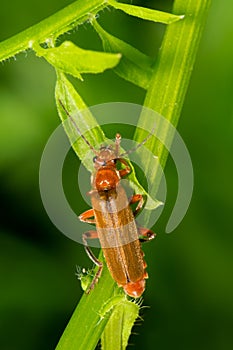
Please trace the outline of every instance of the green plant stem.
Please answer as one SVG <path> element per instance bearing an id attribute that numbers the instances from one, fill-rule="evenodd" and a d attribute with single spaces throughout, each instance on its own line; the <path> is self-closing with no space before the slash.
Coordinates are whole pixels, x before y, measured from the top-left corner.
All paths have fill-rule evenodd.
<path id="1" fill-rule="evenodd" d="M 179 118 L 198 47 L 211 0 L 175 0 L 173 13 L 186 15 L 184 20 L 173 24 L 167 27 L 161 50 L 155 66 L 151 81 L 145 100 L 144 106 L 148 107 L 160 113 L 176 127 Z M 56 349 L 57 350 L 89 350 L 94 348 L 103 329 L 108 319 L 106 318 L 98 324 L 98 310 L 113 296 L 114 284 L 108 272 L 105 268 L 98 284 L 89 296 L 84 295 L 81 300 L 70 321 Z M 155 140 L 150 149 L 159 157 L 161 165 L 165 167 L 167 156 L 167 151 L 164 146 Z M 146 127 L 147 130 L 153 128 L 152 121 L 148 119 L 145 112 L 140 119 L 140 127 Z M 159 182 L 157 170 L 155 171 L 151 180 L 155 187 L 158 188 Z M 137 131 L 135 135 L 136 140 L 140 142 L 144 136 L 141 136 Z M 144 159 L 146 174 L 151 165 Z M 166 138 L 167 130 L 164 130 L 164 134 Z"/>
<path id="2" fill-rule="evenodd" d="M 42 43 L 46 42 L 49 40 L 54 40 L 60 35 L 68 31 L 89 18 L 90 14 L 93 15 L 97 14 L 99 11 L 108 5 L 105 0 L 78 0 L 73 3 L 42 21 L 36 24 L 8 39 L 0 43 L 0 61 L 7 59 L 15 55 L 20 52 L 28 49 L 33 47 L 33 42 Z"/>
<path id="3" fill-rule="evenodd" d="M 178 122 L 194 63 L 200 40 L 206 21 L 211 0 L 174 0 L 173 14 L 184 14 L 184 19 L 171 25 L 167 26 L 162 45 L 158 58 L 156 62 L 150 84 L 144 102 L 144 106 L 154 110 L 163 116 L 176 127 Z M 168 151 L 161 142 L 154 138 L 150 144 L 150 148 L 159 159 L 160 164 L 164 169 L 167 159 Z M 151 178 L 152 190 L 154 196 L 157 191 L 160 183 L 160 175 L 159 168 L 153 170 Z M 147 117 L 146 113 L 142 113 L 139 122 L 140 127 L 150 130 L 153 128 L 153 121 Z M 169 130 L 165 129 L 161 131 L 164 141 L 167 139 L 171 144 L 172 140 Z M 151 166 L 149 160 L 144 158 L 145 169 L 146 174 Z M 142 141 L 142 137 L 137 130 L 134 137 L 138 142 Z"/>
<path id="4" fill-rule="evenodd" d="M 71 318 L 55 350 L 94 350 L 111 314 L 111 310 L 101 319 L 101 311 L 107 300 L 111 298 L 114 292 L 115 284 L 108 271 L 106 265 L 104 267 L 102 275 L 98 283 L 89 295 L 84 293 Z"/>

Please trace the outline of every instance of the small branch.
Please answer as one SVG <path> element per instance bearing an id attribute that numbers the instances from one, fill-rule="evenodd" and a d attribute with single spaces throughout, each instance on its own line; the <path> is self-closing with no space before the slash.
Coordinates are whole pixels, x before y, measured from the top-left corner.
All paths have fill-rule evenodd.
<path id="1" fill-rule="evenodd" d="M 99 11 L 108 5 L 105 0 L 78 0 L 73 3 L 42 21 L 6 40 L 0 43 L 0 61 L 5 60 L 17 54 L 22 51 L 32 48 L 34 42 L 41 43 L 46 42 L 50 40 L 55 40 L 59 36 L 72 29 L 89 18 L 90 14 L 93 15 L 97 14 Z"/>

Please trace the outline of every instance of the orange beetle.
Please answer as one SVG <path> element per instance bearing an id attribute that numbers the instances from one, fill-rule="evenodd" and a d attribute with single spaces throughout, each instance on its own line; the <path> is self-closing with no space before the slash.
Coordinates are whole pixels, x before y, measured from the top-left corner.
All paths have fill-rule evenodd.
<path id="1" fill-rule="evenodd" d="M 91 180 L 92 186 L 92 190 L 88 193 L 91 197 L 92 205 L 93 209 L 89 209 L 79 216 L 79 220 L 96 225 L 96 231 L 92 230 L 83 234 L 83 240 L 86 252 L 90 258 L 99 268 L 87 291 L 88 294 L 94 287 L 101 275 L 103 267 L 103 263 L 96 258 L 87 243 L 87 239 L 99 239 L 103 251 L 107 266 L 113 278 L 119 286 L 123 288 L 126 294 L 132 297 L 137 298 L 141 296 L 145 289 L 145 279 L 149 277 L 145 270 L 146 264 L 143 258 L 144 254 L 141 248 L 141 242 L 153 239 L 155 235 L 152 231 L 142 228 L 138 228 L 135 221 L 135 216 L 143 206 L 143 198 L 141 194 L 134 194 L 129 202 L 125 191 L 121 184 L 121 178 L 130 173 L 130 168 L 126 160 L 121 156 L 128 153 L 119 155 L 120 142 L 121 138 L 120 134 L 116 134 L 115 149 L 110 146 L 101 147 L 99 151 L 95 150 L 81 133 L 75 122 L 71 119 L 80 135 L 96 155 L 93 159 L 95 170 Z M 140 146 L 145 143 L 151 135 L 150 133 L 145 140 L 127 153 L 134 151 Z M 135 210 L 133 212 L 130 205 L 134 203 L 138 203 Z M 123 169 L 117 170 L 117 163 L 123 164 Z M 68 116 L 72 118 L 66 110 L 61 101 L 59 101 Z"/>

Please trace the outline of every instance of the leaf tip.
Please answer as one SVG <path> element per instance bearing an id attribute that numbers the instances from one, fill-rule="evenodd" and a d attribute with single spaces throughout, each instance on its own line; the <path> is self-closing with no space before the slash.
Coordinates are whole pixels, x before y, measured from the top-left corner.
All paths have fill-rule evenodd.
<path id="1" fill-rule="evenodd" d="M 146 206 L 145 204 L 145 209 L 150 210 L 154 210 L 164 205 L 164 202 L 160 201 L 156 199 L 152 199 L 149 195 L 147 198 Z"/>
<path id="2" fill-rule="evenodd" d="M 170 18 L 169 22 L 167 22 L 167 24 L 171 24 L 178 21 L 182 20 L 186 17 L 185 16 L 184 14 L 180 15 L 176 15 L 172 14 Z"/>

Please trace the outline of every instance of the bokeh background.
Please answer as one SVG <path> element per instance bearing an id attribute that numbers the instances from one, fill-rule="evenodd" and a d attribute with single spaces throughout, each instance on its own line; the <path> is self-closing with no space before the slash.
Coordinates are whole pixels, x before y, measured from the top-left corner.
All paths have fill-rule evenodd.
<path id="1" fill-rule="evenodd" d="M 177 193 L 177 179 L 174 164 L 169 160 L 166 169 L 168 188 L 168 199 L 162 216 L 156 225 L 157 239 L 144 247 L 150 277 L 144 297 L 144 304 L 149 307 L 142 310 L 143 322 L 136 326 L 130 341 L 132 349 L 189 350 L 203 349 L 226 350 L 233 348 L 233 271 L 232 192 L 233 76 L 233 27 L 232 23 L 233 5 L 232 0 L 213 0 L 207 23 L 197 58 L 178 128 L 191 154 L 195 177 L 195 184 L 192 202 L 186 216 L 178 228 L 171 234 L 163 233 Z M 75 276 L 75 266 L 91 267 L 92 263 L 88 260 L 81 245 L 68 239 L 57 230 L 50 221 L 41 202 L 38 182 L 40 158 L 47 139 L 59 122 L 54 100 L 55 75 L 53 69 L 42 59 L 36 58 L 32 52 L 26 52 L 0 65 L 0 203 L 1 207 L 0 242 L 0 350 L 25 350 L 54 349 L 82 293 L 79 282 Z M 100 20 L 103 26 L 113 34 L 127 41 L 149 55 L 156 57 L 165 26 L 131 18 L 117 11 L 105 11 L 101 13 Z M 70 0 L 51 0 L 36 2 L 25 0 L 1 3 L 0 18 L 0 40 L 7 38 L 53 13 L 71 2 Z M 122 80 L 110 70 L 103 74 L 94 76 L 86 76 L 84 82 L 74 82 L 88 105 L 116 101 L 143 103 L 144 91 Z M 84 208 L 80 208 L 76 178 L 78 162 L 74 154 L 70 151 L 64 174 L 64 185 L 67 195 L 75 211 L 79 214 Z M 88 23 L 70 34 L 69 38 L 85 48 L 101 49 L 100 41 Z M 167 10 L 171 9 L 172 1 L 161 0 L 133 1 L 148 7 Z"/>

